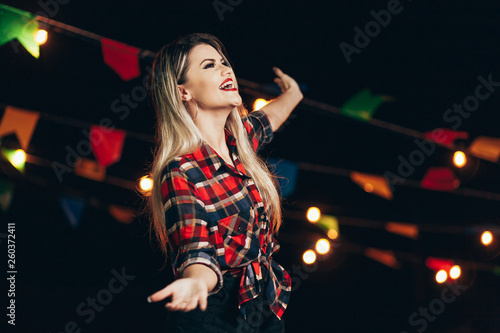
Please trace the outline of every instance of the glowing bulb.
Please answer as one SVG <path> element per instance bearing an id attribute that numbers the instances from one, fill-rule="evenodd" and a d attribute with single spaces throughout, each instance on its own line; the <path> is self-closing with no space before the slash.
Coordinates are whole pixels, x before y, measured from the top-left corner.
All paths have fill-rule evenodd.
<path id="1" fill-rule="evenodd" d="M 374 188 L 374 186 L 372 184 L 368 183 L 367 182 L 364 186 L 364 189 L 365 191 L 371 193 L 369 192 L 373 192 Z"/>
<path id="2" fill-rule="evenodd" d="M 456 265 L 450 269 L 450 273 L 449 274 L 452 279 L 458 279 L 460 277 L 461 273 L 461 271 L 460 266 Z"/>
<path id="3" fill-rule="evenodd" d="M 16 150 L 13 156 L 11 163 L 17 168 L 23 166 L 26 160 L 26 156 L 25 152 L 21 149 L 17 149 L 19 150 Z"/>
<path id="4" fill-rule="evenodd" d="M 259 98 L 255 100 L 253 109 L 255 110 L 259 110 L 263 107 L 269 103 L 270 102 L 266 100 L 261 98 Z"/>
<path id="5" fill-rule="evenodd" d="M 437 272 L 435 278 L 438 283 L 443 283 L 447 280 L 447 276 L 448 276 L 446 271 L 445 270 L 441 270 Z"/>
<path id="6" fill-rule="evenodd" d="M 153 183 L 152 179 L 148 176 L 144 176 L 140 179 L 139 183 L 140 189 L 145 193 L 151 191 L 152 187 L 153 187 Z"/>
<path id="7" fill-rule="evenodd" d="M 311 223 L 315 223 L 320 219 L 321 215 L 321 211 L 316 207 L 310 207 L 307 211 L 307 218 Z"/>
<path id="8" fill-rule="evenodd" d="M 48 35 L 47 31 L 42 29 L 39 29 L 35 34 L 35 40 L 37 44 L 42 45 L 47 41 Z"/>
<path id="9" fill-rule="evenodd" d="M 309 264 L 311 264 L 315 262 L 316 260 L 316 255 L 314 251 L 312 250 L 306 250 L 303 255 L 303 259 L 304 263 Z"/>
<path id="10" fill-rule="evenodd" d="M 322 238 L 317 241 L 315 246 L 316 252 L 318 252 L 320 254 L 325 254 L 329 252 L 330 248 L 330 242 L 326 239 Z"/>
<path id="11" fill-rule="evenodd" d="M 454 154 L 453 159 L 454 165 L 459 168 L 463 167 L 466 163 L 467 159 L 466 160 L 466 155 L 461 151 L 456 151 Z"/>
<path id="12" fill-rule="evenodd" d="M 331 239 L 333 240 L 338 238 L 338 233 L 335 229 L 332 229 L 328 230 L 327 236 Z"/>
<path id="13" fill-rule="evenodd" d="M 490 231 L 486 231 L 482 233 L 481 237 L 481 241 L 483 244 L 483 245 L 487 246 L 491 244 L 493 240 L 493 236 L 491 232 Z"/>

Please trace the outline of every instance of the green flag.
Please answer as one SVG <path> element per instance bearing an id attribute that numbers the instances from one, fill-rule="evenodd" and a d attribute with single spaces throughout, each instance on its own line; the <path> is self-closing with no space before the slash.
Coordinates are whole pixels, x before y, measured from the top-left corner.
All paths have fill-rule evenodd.
<path id="1" fill-rule="evenodd" d="M 39 58 L 39 46 L 35 40 L 35 35 L 39 27 L 38 22 L 35 18 L 35 16 L 28 12 L 17 9 L 6 5 L 0 4 L 0 46 L 16 38 L 26 49 L 30 54 L 36 58 Z"/>
<path id="2" fill-rule="evenodd" d="M 350 98 L 341 108 L 341 113 L 352 118 L 359 120 L 366 121 L 370 121 L 374 112 L 384 100 L 384 96 L 380 95 L 375 95 L 371 93 L 369 89 L 365 89 Z"/>

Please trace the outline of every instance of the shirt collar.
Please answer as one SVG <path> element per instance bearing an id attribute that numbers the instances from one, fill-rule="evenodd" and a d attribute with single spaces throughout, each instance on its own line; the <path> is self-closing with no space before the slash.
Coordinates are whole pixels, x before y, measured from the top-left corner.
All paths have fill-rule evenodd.
<path id="1" fill-rule="evenodd" d="M 225 134 L 225 139 L 229 149 L 230 154 L 232 154 L 236 168 L 229 166 L 205 140 L 200 148 L 192 154 L 203 172 L 208 179 L 213 178 L 218 172 L 222 168 L 221 172 L 226 171 L 243 178 L 250 178 L 247 173 L 242 164 L 239 160 L 236 148 L 236 138 L 232 135 L 228 129 L 224 128 Z"/>

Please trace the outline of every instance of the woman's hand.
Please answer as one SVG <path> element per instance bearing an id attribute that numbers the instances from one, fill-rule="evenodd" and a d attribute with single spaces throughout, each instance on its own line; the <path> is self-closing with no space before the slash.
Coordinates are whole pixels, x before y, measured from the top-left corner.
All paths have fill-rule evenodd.
<path id="1" fill-rule="evenodd" d="M 277 83 L 283 93 L 287 91 L 292 90 L 300 93 L 301 94 L 299 86 L 295 80 L 288 75 L 282 72 L 281 69 L 277 68 L 278 67 L 273 67 L 273 69 L 275 73 L 278 77 L 274 78 L 274 82 Z"/>
<path id="2" fill-rule="evenodd" d="M 178 311 L 187 312 L 195 309 L 199 306 L 202 311 L 206 311 L 208 292 L 206 282 L 198 278 L 190 277 L 182 278 L 176 280 L 163 289 L 151 295 L 147 300 L 154 302 L 160 301 L 170 296 L 172 297 L 172 301 L 166 304 L 166 309 L 170 311 Z"/>

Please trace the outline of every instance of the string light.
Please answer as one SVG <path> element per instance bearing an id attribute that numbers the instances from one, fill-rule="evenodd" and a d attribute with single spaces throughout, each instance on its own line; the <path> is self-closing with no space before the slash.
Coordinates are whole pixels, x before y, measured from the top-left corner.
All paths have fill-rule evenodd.
<path id="1" fill-rule="evenodd" d="M 48 34 L 46 30 L 40 29 L 35 33 L 35 40 L 37 44 L 41 45 L 45 44 L 48 38 Z"/>
<path id="2" fill-rule="evenodd" d="M 463 167 L 466 163 L 467 162 L 466 155 L 461 151 L 456 151 L 454 154 L 453 158 L 453 162 L 455 166 L 459 168 Z"/>
<path id="3" fill-rule="evenodd" d="M 263 107 L 269 103 L 270 102 L 262 98 L 259 98 L 254 101 L 253 109 L 255 110 L 259 110 Z"/>
<path id="4" fill-rule="evenodd" d="M 26 156 L 25 152 L 21 149 L 17 149 L 13 155 L 13 157 L 11 161 L 12 165 L 13 165 L 17 168 L 23 166 L 25 166 L 24 165 L 26 161 Z"/>
<path id="5" fill-rule="evenodd" d="M 306 250 L 303 255 L 303 259 L 304 263 L 309 264 L 311 264 L 315 262 L 316 260 L 316 255 L 314 251 L 312 250 Z"/>
<path id="6" fill-rule="evenodd" d="M 436 274 L 435 278 L 438 283 L 444 283 L 447 279 L 448 275 L 446 271 L 444 270 L 439 270 Z"/>
<path id="7" fill-rule="evenodd" d="M 318 252 L 320 254 L 325 254 L 329 252 L 330 250 L 330 243 L 327 239 L 323 238 L 317 241 L 315 246 L 316 252 Z"/>
<path id="8" fill-rule="evenodd" d="M 493 236 L 491 232 L 489 231 L 484 231 L 481 236 L 481 241 L 483 245 L 487 246 L 491 244 L 493 240 Z"/>
<path id="9" fill-rule="evenodd" d="M 315 207 L 310 207 L 307 211 L 307 215 L 306 215 L 309 222 L 314 223 L 316 223 L 321 217 L 321 212 L 319 208 Z"/>

